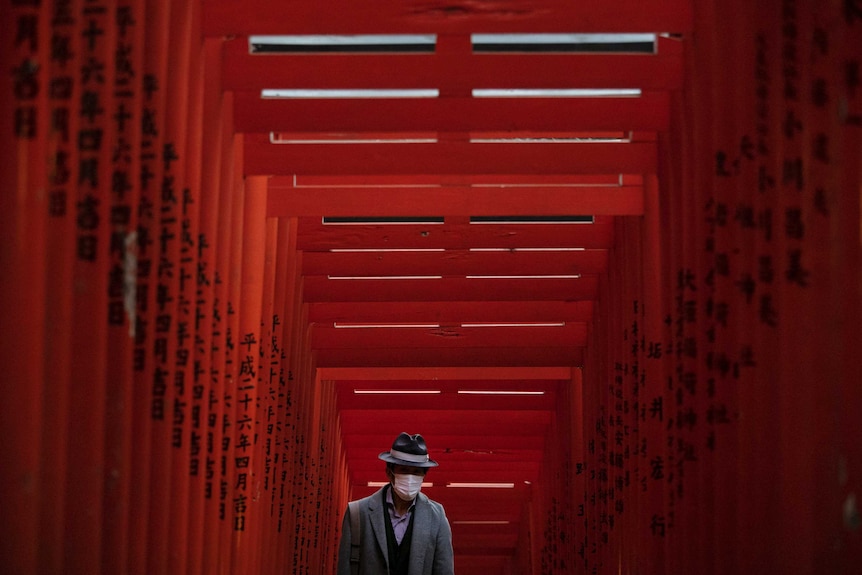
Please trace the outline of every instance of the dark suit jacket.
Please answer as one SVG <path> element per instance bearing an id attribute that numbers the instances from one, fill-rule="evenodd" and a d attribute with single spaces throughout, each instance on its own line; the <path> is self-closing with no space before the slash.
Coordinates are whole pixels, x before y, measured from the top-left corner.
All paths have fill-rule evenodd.
<path id="1" fill-rule="evenodd" d="M 417 496 L 414 510 L 412 540 L 408 575 L 454 575 L 454 562 L 451 529 L 443 507 L 420 492 Z M 387 541 L 384 520 L 390 520 L 383 499 L 384 487 L 373 494 L 360 500 L 360 575 L 388 575 L 388 562 Z M 347 510 L 344 515 L 338 558 L 338 575 L 350 575 L 350 556 L 351 536 L 349 515 Z"/>

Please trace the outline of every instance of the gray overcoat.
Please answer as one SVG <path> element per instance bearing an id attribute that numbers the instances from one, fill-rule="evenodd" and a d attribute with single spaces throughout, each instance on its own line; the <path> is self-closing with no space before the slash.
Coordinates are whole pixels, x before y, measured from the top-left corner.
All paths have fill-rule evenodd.
<path id="1" fill-rule="evenodd" d="M 417 496 L 414 510 L 412 539 L 408 575 L 454 575 L 454 562 L 451 529 L 443 507 L 420 492 Z M 384 515 L 383 488 L 373 494 L 360 500 L 360 562 L 359 575 L 388 575 L 388 561 L 387 542 L 384 518 L 388 518 L 388 514 Z M 344 515 L 338 557 L 338 566 L 337 575 L 350 575 L 350 556 L 351 538 L 349 517 L 347 510 Z"/>

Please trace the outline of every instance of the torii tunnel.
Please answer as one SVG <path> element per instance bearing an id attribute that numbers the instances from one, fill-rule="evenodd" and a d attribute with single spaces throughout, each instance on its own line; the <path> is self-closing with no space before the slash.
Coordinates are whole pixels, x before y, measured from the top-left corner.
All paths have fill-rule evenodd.
<path id="1" fill-rule="evenodd" d="M 452 530 L 457 575 L 854 574 L 862 573 L 862 249 L 862 2 L 854 0 L 2 0 L 0 16 L 0 383 L 0 571 L 10 574 L 333 575 L 346 503 L 374 492 L 386 478 L 379 456 L 400 432 L 421 433 L 439 467 L 429 472 L 422 492 L 444 505 Z"/>

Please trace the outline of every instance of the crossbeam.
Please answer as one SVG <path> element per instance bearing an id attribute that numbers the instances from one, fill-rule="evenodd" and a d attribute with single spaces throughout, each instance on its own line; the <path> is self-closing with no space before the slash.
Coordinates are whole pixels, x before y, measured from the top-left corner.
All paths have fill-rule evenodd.
<path id="1" fill-rule="evenodd" d="M 532 215 L 539 214 L 551 216 L 577 214 L 602 215 L 643 215 L 643 186 L 540 186 L 494 187 L 453 186 L 421 187 L 275 187 L 270 184 L 267 208 L 269 217 L 300 216 L 327 216 L 338 217 L 361 216 L 418 216 L 431 214 L 445 205 L 447 215 L 456 216 Z"/>
<path id="2" fill-rule="evenodd" d="M 680 88 L 682 80 L 682 60 L 680 54 L 556 54 L 542 53 L 492 54 L 454 53 L 448 52 L 413 54 L 251 54 L 246 38 L 236 38 L 225 43 L 223 61 L 223 86 L 225 90 L 259 92 L 264 89 L 335 89 L 349 87 L 360 89 L 412 89 L 435 88 L 456 90 L 466 88 L 639 88 L 647 91 Z"/>
<path id="3" fill-rule="evenodd" d="M 498 132 L 521 132 L 654 131 L 667 129 L 669 118 L 669 96 L 663 92 L 645 92 L 639 97 L 565 98 L 488 98 L 454 97 L 401 99 L 389 98 L 367 99 L 262 99 L 259 92 L 236 92 L 234 99 L 234 119 L 236 131 L 247 133 L 293 132 L 316 133 L 385 133 L 450 132 L 465 133 Z"/>
<path id="4" fill-rule="evenodd" d="M 532 174 L 615 173 L 650 173 L 655 171 L 657 153 L 655 143 L 584 143 L 570 144 L 548 143 L 483 143 L 449 142 L 402 144 L 327 144 L 281 145 L 270 143 L 265 136 L 249 135 L 244 140 L 244 175 L 341 174 L 492 174 L 509 173 Z"/>
<path id="5" fill-rule="evenodd" d="M 203 13 L 203 35 L 221 37 L 258 34 L 359 34 L 382 33 L 534 33 L 687 32 L 692 29 L 692 3 L 688 0 L 620 0 L 613 2 L 568 2 L 557 0 L 504 1 L 476 3 L 465 0 L 450 2 L 433 1 L 361 0 L 337 3 L 333 0 L 321 0 L 314 2 L 274 2 L 270 0 L 209 0 Z"/>

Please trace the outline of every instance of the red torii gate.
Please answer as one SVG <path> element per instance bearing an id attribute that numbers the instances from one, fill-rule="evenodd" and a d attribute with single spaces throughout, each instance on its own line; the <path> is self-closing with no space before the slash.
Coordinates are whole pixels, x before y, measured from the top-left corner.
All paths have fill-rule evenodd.
<path id="1" fill-rule="evenodd" d="M 860 310 L 859 41 L 862 13 L 856 2 L 698 3 L 618 0 L 589 6 L 554 0 L 519 2 L 335 2 L 80 0 L 67 3 L 13 0 L 4 3 L 0 120 L 2 359 L 4 517 L 0 561 L 14 573 L 331 573 L 343 505 L 383 476 L 375 456 L 401 428 L 424 433 L 441 466 L 427 492 L 445 504 L 454 527 L 458 573 L 695 572 L 851 573 L 860 560 L 860 368 L 856 359 Z M 250 35 L 433 34 L 433 49 L 417 53 L 253 53 Z M 618 34 L 654 34 L 650 52 L 578 52 L 576 47 L 480 49 L 471 34 Z M 261 98 L 266 89 L 437 89 L 432 98 Z M 639 89 L 638 95 L 607 97 L 478 97 L 474 89 L 577 89 Z M 458 483 L 512 484 L 508 489 L 448 487 Z"/>

